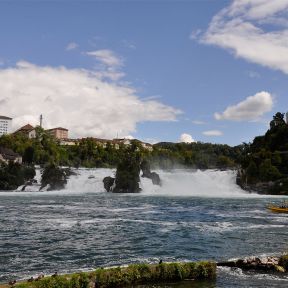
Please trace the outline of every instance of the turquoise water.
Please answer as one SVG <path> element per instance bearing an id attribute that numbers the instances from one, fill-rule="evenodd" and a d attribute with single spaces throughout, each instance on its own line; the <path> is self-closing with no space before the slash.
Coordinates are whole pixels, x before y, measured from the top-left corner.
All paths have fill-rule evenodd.
<path id="1" fill-rule="evenodd" d="M 0 193 L 0 282 L 30 277 L 41 273 L 48 274 L 90 270 L 94 268 L 143 262 L 156 263 L 161 259 L 165 262 L 176 261 L 212 260 L 218 261 L 249 256 L 279 254 L 288 249 L 288 215 L 271 213 L 264 207 L 272 201 L 279 202 L 281 198 L 273 198 L 235 193 L 231 180 L 234 176 L 230 173 L 222 172 L 198 172 L 193 174 L 178 172 L 176 179 L 185 183 L 178 192 L 165 194 L 165 183 L 170 184 L 167 190 L 171 189 L 175 174 L 163 173 L 164 185 L 153 192 L 151 185 L 145 182 L 146 188 L 141 195 L 119 195 L 102 192 L 99 184 L 105 170 L 92 170 L 97 178 L 88 180 L 95 182 L 89 184 L 86 176 L 93 172 L 81 171 L 77 179 L 71 180 L 75 185 L 74 189 L 61 192 L 43 193 Z M 242 273 L 240 269 L 220 268 L 218 272 L 218 277 L 215 283 L 198 283 L 196 287 L 288 287 L 288 277 L 274 275 Z M 221 191 L 215 191 L 217 197 L 213 197 L 213 190 L 203 193 L 204 197 L 199 196 L 198 189 L 211 189 L 215 181 L 227 189 L 221 198 Z M 94 186 L 97 192 L 81 192 L 81 187 Z M 171 287 L 195 287 L 190 283 L 184 282 Z M 195 187 L 183 192 L 190 178 Z M 207 183 L 202 184 L 203 176 Z"/>

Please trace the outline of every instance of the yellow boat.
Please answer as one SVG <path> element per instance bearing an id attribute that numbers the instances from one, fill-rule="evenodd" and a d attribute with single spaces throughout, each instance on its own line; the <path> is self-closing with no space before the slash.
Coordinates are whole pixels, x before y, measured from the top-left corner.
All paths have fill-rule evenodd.
<path id="1" fill-rule="evenodd" d="M 273 212 L 278 213 L 288 213 L 288 206 L 281 205 L 279 206 L 269 205 L 267 208 Z"/>

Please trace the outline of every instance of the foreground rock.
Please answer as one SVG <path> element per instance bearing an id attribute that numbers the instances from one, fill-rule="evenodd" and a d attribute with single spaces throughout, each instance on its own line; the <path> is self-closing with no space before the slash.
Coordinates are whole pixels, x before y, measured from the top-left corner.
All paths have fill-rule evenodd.
<path id="1" fill-rule="evenodd" d="M 214 281 L 216 277 L 216 264 L 213 262 L 202 261 L 202 262 L 179 263 L 145 264 L 137 264 L 126 267 L 121 267 L 105 269 L 101 268 L 91 272 L 79 273 L 68 275 L 59 275 L 56 273 L 50 277 L 38 278 L 35 279 L 31 278 L 28 281 L 17 284 L 12 287 L 30 288 L 34 288 L 44 287 L 48 288 L 57 287 L 67 288 L 71 287 L 76 288 L 86 288 L 93 287 L 97 288 L 120 287 L 134 287 L 137 285 L 142 285 L 158 283 L 179 282 L 186 280 L 194 281 L 197 280 L 210 280 Z"/>
<path id="2" fill-rule="evenodd" d="M 218 261 L 217 266 L 221 266 L 232 267 L 240 268 L 243 270 L 249 270 L 267 272 L 279 272 L 283 273 L 288 272 L 288 255 L 283 255 L 279 257 L 274 256 L 262 257 L 252 257 L 248 258 L 240 259 L 233 261 L 219 262 Z"/>

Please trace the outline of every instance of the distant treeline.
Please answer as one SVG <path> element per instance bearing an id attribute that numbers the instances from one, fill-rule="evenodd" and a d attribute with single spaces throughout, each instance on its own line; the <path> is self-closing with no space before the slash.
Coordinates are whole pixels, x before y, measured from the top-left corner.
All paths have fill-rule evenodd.
<path id="1" fill-rule="evenodd" d="M 37 127 L 36 138 L 30 139 L 23 135 L 4 135 L 0 137 L 0 146 L 9 148 L 21 155 L 25 164 L 33 164 L 44 165 L 48 163 L 53 163 L 64 166 L 83 167 L 91 168 L 96 167 L 116 167 L 122 157 L 125 157 L 126 149 L 125 144 L 120 144 L 119 147 L 114 147 L 111 143 L 107 143 L 105 147 L 92 139 L 94 138 L 85 138 L 81 140 L 75 146 L 69 146 L 59 145 L 58 141 L 49 135 L 41 128 Z M 240 145 L 235 147 L 231 147 L 227 145 L 204 143 L 197 142 L 188 144 L 184 143 L 172 143 L 164 142 L 153 145 L 153 152 L 143 148 L 140 142 L 136 140 L 132 144 L 137 146 L 141 157 L 150 161 L 152 168 L 170 169 L 180 167 L 198 168 L 202 169 L 213 168 L 230 168 L 234 167 L 241 162 L 241 157 L 244 146 Z"/>
<path id="2" fill-rule="evenodd" d="M 154 149 L 149 156 L 151 162 L 155 167 L 166 168 L 185 167 L 201 169 L 216 168 L 223 169 L 236 167 L 241 160 L 243 146 L 241 145 L 235 147 L 231 147 L 227 145 L 206 143 L 197 142 L 191 143 L 178 143 L 163 142 L 153 145 Z"/>

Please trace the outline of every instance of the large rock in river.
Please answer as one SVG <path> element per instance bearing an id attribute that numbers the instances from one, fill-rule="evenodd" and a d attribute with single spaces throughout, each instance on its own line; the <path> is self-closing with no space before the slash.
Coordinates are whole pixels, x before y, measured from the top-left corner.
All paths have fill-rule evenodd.
<path id="1" fill-rule="evenodd" d="M 48 187 L 48 191 L 65 189 L 64 188 L 67 183 L 67 178 L 70 174 L 70 170 L 60 168 L 54 164 L 49 164 L 49 165 L 45 167 L 42 174 L 40 191 L 41 190 L 46 186 Z"/>
<path id="2" fill-rule="evenodd" d="M 111 192 L 113 190 L 113 186 L 115 182 L 115 178 L 108 176 L 103 179 L 104 187 L 107 192 Z"/>
<path id="3" fill-rule="evenodd" d="M 161 186 L 161 180 L 159 174 L 155 172 L 151 172 L 150 164 L 147 160 L 143 160 L 141 163 L 140 167 L 142 171 L 142 177 L 151 179 L 153 184 Z"/>
<path id="4" fill-rule="evenodd" d="M 141 189 L 139 186 L 140 179 L 139 175 L 140 171 L 140 155 L 137 150 L 137 147 L 131 145 L 131 147 L 128 147 L 121 157 L 121 158 L 118 164 L 115 177 L 115 182 L 112 177 L 104 177 L 103 181 L 106 191 L 110 191 L 116 193 L 137 193 L 141 191 Z"/>

